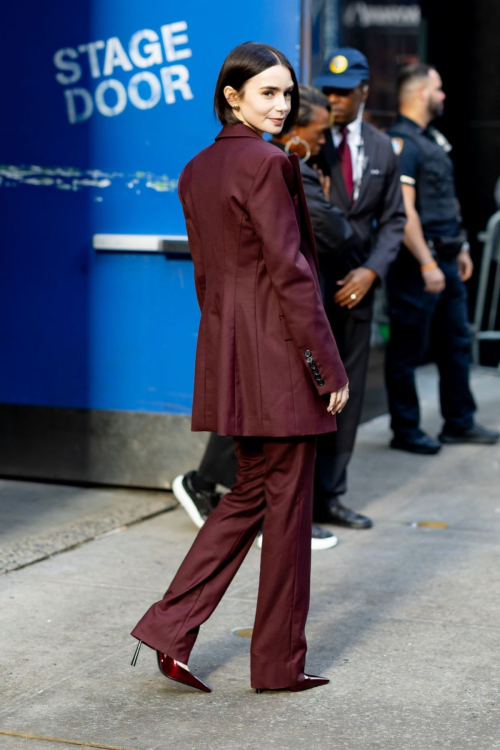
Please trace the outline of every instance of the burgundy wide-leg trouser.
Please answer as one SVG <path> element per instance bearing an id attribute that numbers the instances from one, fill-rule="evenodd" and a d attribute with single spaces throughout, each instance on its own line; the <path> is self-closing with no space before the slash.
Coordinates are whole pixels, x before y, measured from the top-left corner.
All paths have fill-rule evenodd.
<path id="1" fill-rule="evenodd" d="M 201 625 L 214 611 L 245 557 L 263 522 L 263 543 L 256 615 L 251 646 L 251 683 L 254 688 L 285 688 L 297 683 L 299 675 L 304 671 L 306 650 L 305 627 L 309 605 L 310 581 L 312 501 L 316 437 L 310 436 L 302 438 L 235 438 L 238 467 L 237 479 L 232 491 L 223 497 L 200 531 L 162 600 L 152 605 L 131 633 L 135 638 L 183 663 L 187 663 Z"/>

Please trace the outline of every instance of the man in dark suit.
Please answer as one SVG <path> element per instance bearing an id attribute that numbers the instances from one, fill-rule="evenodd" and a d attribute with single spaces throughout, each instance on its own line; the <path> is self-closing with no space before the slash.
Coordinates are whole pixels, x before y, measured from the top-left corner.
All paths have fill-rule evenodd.
<path id="1" fill-rule="evenodd" d="M 368 96 L 369 66 L 364 54 L 352 48 L 339 48 L 330 55 L 321 75 L 312 83 L 328 97 L 334 117 L 334 126 L 325 132 L 326 142 L 318 159 L 318 165 L 331 179 L 330 202 L 343 210 L 353 231 L 353 239 L 341 252 L 321 253 L 320 258 L 321 280 L 325 306 L 350 383 L 351 398 L 338 420 L 338 432 L 320 437 L 318 443 L 315 482 L 315 521 L 345 525 L 352 528 L 368 528 L 373 525 L 370 519 L 345 507 L 339 499 L 347 490 L 347 467 L 351 457 L 361 413 L 369 355 L 374 289 L 384 278 L 400 247 L 406 221 L 397 162 L 390 140 L 386 135 L 362 120 L 364 105 Z"/>

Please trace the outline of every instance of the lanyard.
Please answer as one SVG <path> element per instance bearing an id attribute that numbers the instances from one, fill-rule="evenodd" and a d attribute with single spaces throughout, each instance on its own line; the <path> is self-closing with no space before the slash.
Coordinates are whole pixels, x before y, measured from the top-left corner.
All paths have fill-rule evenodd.
<path id="1" fill-rule="evenodd" d="M 364 141 L 360 132 L 356 145 L 357 149 L 356 164 L 356 179 L 354 185 L 352 199 L 353 203 L 358 200 L 361 184 L 368 159 L 365 156 Z"/>

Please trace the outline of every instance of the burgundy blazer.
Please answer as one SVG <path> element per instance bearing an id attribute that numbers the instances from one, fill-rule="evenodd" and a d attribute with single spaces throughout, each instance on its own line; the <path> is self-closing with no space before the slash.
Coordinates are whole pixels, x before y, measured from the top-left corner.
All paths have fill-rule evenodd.
<path id="1" fill-rule="evenodd" d="M 225 126 L 212 145 L 202 151 L 186 165 L 179 182 L 179 194 L 183 207 L 194 266 L 196 292 L 202 313 L 197 344 L 192 429 L 196 431 L 216 431 L 219 435 L 285 437 L 326 433 L 336 430 L 336 419 L 326 411 L 328 400 L 323 397 L 345 385 L 348 380 L 323 306 L 318 278 L 318 262 L 297 156 L 289 157 L 244 124 Z"/>

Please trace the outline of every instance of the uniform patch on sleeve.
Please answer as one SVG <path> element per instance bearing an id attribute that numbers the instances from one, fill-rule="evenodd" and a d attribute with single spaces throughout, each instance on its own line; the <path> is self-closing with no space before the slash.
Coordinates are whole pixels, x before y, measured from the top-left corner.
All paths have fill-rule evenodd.
<path id="1" fill-rule="evenodd" d="M 391 139 L 392 146 L 393 150 L 397 157 L 398 156 L 399 156 L 403 150 L 404 144 L 404 140 L 400 138 L 396 137 Z"/>

